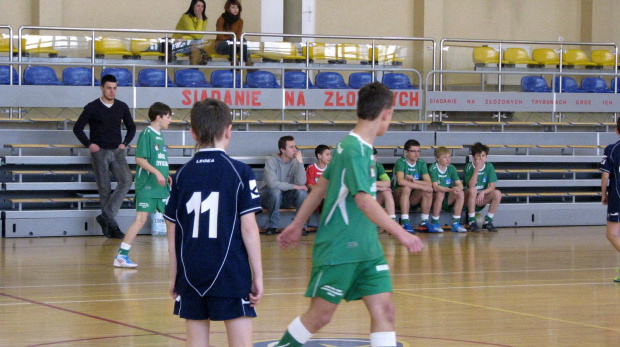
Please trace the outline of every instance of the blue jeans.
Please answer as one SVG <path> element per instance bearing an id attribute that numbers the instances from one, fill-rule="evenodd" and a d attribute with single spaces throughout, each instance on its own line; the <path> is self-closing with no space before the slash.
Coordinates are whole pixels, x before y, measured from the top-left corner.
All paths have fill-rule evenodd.
<path id="1" fill-rule="evenodd" d="M 91 154 L 94 173 L 100 197 L 100 202 L 102 215 L 112 229 L 119 226 L 114 218 L 117 214 L 132 184 L 132 175 L 127 163 L 124 149 L 100 149 L 99 151 Z M 112 193 L 110 172 L 116 177 L 118 183 L 116 189 Z"/>
<path id="2" fill-rule="evenodd" d="M 265 228 L 277 228 L 279 224 L 280 208 L 291 208 L 295 207 L 298 211 L 307 196 L 307 191 L 301 190 L 292 190 L 284 191 L 274 188 L 263 188 L 260 192 L 262 207 L 268 209 L 268 220 Z"/>
<path id="3" fill-rule="evenodd" d="M 233 55 L 233 41 L 231 40 L 227 40 L 219 43 L 215 48 L 215 49 L 218 54 L 225 55 L 229 55 L 230 62 L 231 60 L 232 62 L 234 58 Z M 249 55 L 247 47 L 247 45 L 244 41 L 243 48 L 244 51 L 243 56 L 243 61 L 248 63 L 249 59 Z M 240 48 L 238 44 L 237 46 L 237 53 L 239 54 L 240 52 Z"/>

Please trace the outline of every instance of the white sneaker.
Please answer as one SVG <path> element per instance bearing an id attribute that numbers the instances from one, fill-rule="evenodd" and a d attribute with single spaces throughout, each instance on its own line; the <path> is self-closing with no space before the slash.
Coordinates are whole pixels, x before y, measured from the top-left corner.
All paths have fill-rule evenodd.
<path id="1" fill-rule="evenodd" d="M 117 255 L 115 258 L 113 265 L 116 267 L 127 268 L 135 268 L 139 265 L 135 263 L 134 263 L 129 259 L 128 255 Z"/>

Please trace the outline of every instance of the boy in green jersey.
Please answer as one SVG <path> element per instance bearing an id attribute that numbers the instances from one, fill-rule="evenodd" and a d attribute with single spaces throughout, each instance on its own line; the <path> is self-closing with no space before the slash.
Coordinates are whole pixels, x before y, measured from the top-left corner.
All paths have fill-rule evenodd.
<path id="1" fill-rule="evenodd" d="M 431 165 L 429 169 L 429 173 L 433 186 L 434 192 L 432 221 L 428 232 L 444 232 L 439 223 L 440 213 L 442 209 L 447 212 L 453 211 L 452 228 L 452 232 L 464 232 L 468 231 L 460 224 L 461 215 L 464 203 L 464 194 L 463 185 L 454 166 L 450 164 L 451 158 L 450 151 L 445 147 L 438 147 L 435 151 L 436 162 Z"/>
<path id="2" fill-rule="evenodd" d="M 424 245 L 419 238 L 406 232 L 401 226 L 390 218 L 376 201 L 376 174 L 372 144 L 377 136 L 385 134 L 392 118 L 393 108 L 393 93 L 381 83 L 375 82 L 365 85 L 359 92 L 357 108 L 358 121 L 352 132 L 340 142 L 334 151 L 331 161 L 316 186 L 305 200 L 292 223 L 278 237 L 279 248 L 296 247 L 299 241 L 304 223 L 325 196 L 321 219 L 313 250 L 313 265 L 310 281 L 305 295 L 312 298 L 310 306 L 306 312 L 294 319 L 279 342 L 277 346 L 300 347 L 330 321 L 342 298 L 348 301 L 362 299 L 371 315 L 371 346 L 396 346 L 396 337 L 394 329 L 394 306 L 392 300 L 392 289 L 389 268 L 376 232 L 377 225 L 396 237 L 411 252 L 420 252 Z"/>
<path id="3" fill-rule="evenodd" d="M 135 157 L 135 161 L 138 166 L 135 176 L 135 193 L 136 216 L 134 221 L 128 229 L 113 263 L 114 267 L 133 268 L 139 266 L 130 260 L 128 255 L 133 241 L 146 222 L 149 213 L 158 211 L 163 213 L 165 208 L 165 202 L 169 194 L 171 181 L 169 173 L 167 150 L 161 131 L 168 128 L 172 120 L 172 112 L 169 106 L 160 102 L 156 102 L 149 108 L 148 115 L 151 125 L 143 130 L 139 137 Z"/>
<path id="4" fill-rule="evenodd" d="M 432 202 L 433 190 L 430 178 L 427 165 L 424 160 L 420 159 L 420 143 L 416 140 L 407 140 L 404 146 L 404 157 L 398 159 L 394 166 L 392 181 L 392 189 L 395 201 L 399 202 L 401 214 L 401 224 L 405 230 L 411 233 L 415 233 L 411 225 L 409 215 L 410 206 L 415 206 L 419 204 L 421 209 L 421 222 L 419 226 L 419 230 L 428 230 L 430 225 L 428 221 Z"/>
<path id="5" fill-rule="evenodd" d="M 396 220 L 395 209 L 395 204 L 392 193 L 391 187 L 390 178 L 386 172 L 384 167 L 381 163 L 377 161 L 377 150 L 373 146 L 374 161 L 376 165 L 377 187 L 377 201 L 379 204 L 384 206 L 386 211 L 392 220 Z"/>
<path id="6" fill-rule="evenodd" d="M 466 192 L 466 202 L 468 210 L 468 215 L 469 231 L 479 231 L 480 229 L 476 221 L 476 210 L 480 210 L 489 204 L 489 209 L 484 221 L 482 228 L 493 232 L 497 231 L 492 222 L 495 213 L 501 201 L 501 191 L 495 188 L 495 184 L 497 177 L 493 165 L 487 162 L 487 157 L 489 148 L 477 141 L 471 148 L 471 153 L 473 161 L 467 164 L 465 168 L 465 182 L 468 188 Z"/>

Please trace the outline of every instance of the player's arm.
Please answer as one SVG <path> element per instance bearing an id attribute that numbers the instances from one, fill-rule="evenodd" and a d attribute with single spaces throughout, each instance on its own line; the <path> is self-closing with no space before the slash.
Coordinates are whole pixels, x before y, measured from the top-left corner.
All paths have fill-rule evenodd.
<path id="1" fill-rule="evenodd" d="M 438 181 L 434 181 L 436 182 L 432 182 L 432 186 L 434 191 L 437 192 L 444 192 L 442 193 L 451 192 L 452 190 L 452 188 L 444 187 L 440 185 Z"/>
<path id="2" fill-rule="evenodd" d="M 357 206 L 364 214 L 368 219 L 397 238 L 408 250 L 410 252 L 420 252 L 423 248 L 423 243 L 417 236 L 410 234 L 403 229 L 399 224 L 392 220 L 382 207 L 376 201 L 373 196 L 365 192 L 361 191 L 354 195 L 354 198 Z"/>
<path id="3" fill-rule="evenodd" d="M 288 247 L 295 248 L 301 235 L 302 228 L 310 216 L 316 209 L 324 198 L 329 182 L 324 176 L 321 176 L 314 189 L 310 192 L 297 212 L 295 217 L 292 222 L 277 237 L 281 249 L 285 249 Z"/>
<path id="4" fill-rule="evenodd" d="M 177 272 L 177 263 L 175 239 L 175 230 L 176 224 L 167 220 L 165 220 L 167 231 L 168 246 L 169 260 L 170 265 L 171 283 L 169 290 L 170 295 L 176 300 L 177 294 L 175 288 L 175 284 Z"/>
<path id="5" fill-rule="evenodd" d="M 136 157 L 135 160 L 136 164 L 140 166 L 143 169 L 152 174 L 156 176 L 158 184 L 165 187 L 167 181 L 160 171 L 150 164 L 148 162 L 146 158 L 138 157 Z"/>
<path id="6" fill-rule="evenodd" d="M 379 180 L 376 182 L 377 190 L 380 191 L 391 191 L 391 183 L 388 178 L 388 180 Z"/>
<path id="7" fill-rule="evenodd" d="M 603 205 L 607 205 L 608 201 L 607 196 L 607 191 L 609 176 L 609 172 L 602 171 L 601 182 L 601 192 L 602 196 L 601 200 Z"/>
<path id="8" fill-rule="evenodd" d="M 257 306 L 263 295 L 263 276 L 259 230 L 254 213 L 248 213 L 241 216 L 241 233 L 244 244 L 247 251 L 252 272 L 252 287 L 251 292 L 249 295 L 251 306 Z"/>
<path id="9" fill-rule="evenodd" d="M 463 184 L 461 180 L 456 180 L 452 188 L 452 190 L 455 194 L 456 193 L 460 192 L 464 190 Z"/>

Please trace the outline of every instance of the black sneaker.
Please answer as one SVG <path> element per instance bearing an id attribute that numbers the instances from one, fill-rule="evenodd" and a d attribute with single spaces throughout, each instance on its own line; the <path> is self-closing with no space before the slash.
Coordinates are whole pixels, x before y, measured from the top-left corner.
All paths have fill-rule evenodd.
<path id="1" fill-rule="evenodd" d="M 493 222 L 487 222 L 485 223 L 484 223 L 482 228 L 488 230 L 490 232 L 496 232 L 499 230 L 491 223 Z"/>
<path id="2" fill-rule="evenodd" d="M 267 228 L 265 234 L 268 235 L 274 235 L 276 232 L 276 228 Z"/>
<path id="3" fill-rule="evenodd" d="M 108 238 L 112 238 L 112 236 L 113 236 L 111 232 L 108 224 L 104 217 L 102 215 L 98 215 L 96 218 L 97 223 L 100 225 L 103 235 L 107 237 Z"/>
<path id="4" fill-rule="evenodd" d="M 480 231 L 480 227 L 478 226 L 477 222 L 473 221 L 475 222 L 471 222 L 469 225 L 468 231 L 472 232 L 476 232 Z"/>
<path id="5" fill-rule="evenodd" d="M 117 225 L 116 227 L 110 227 L 111 235 L 110 237 L 116 239 L 124 239 L 125 235 L 120 229 Z"/>

